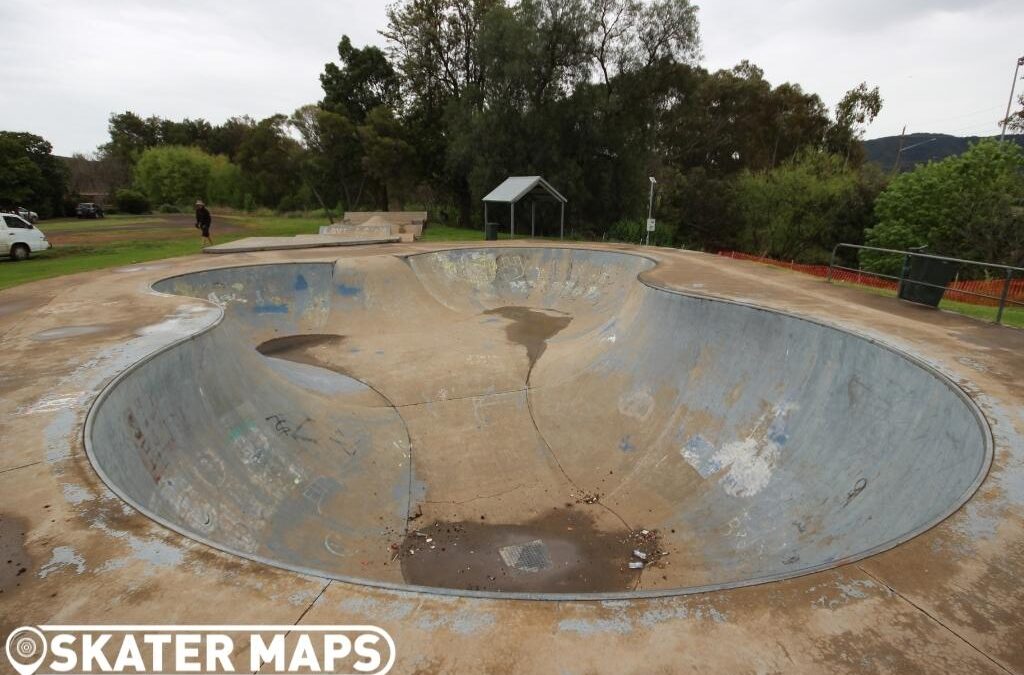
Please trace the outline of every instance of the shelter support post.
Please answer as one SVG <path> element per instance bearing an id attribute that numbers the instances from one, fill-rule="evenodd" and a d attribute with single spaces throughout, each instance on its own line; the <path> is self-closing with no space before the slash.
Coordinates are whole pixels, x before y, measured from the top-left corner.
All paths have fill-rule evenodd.
<path id="1" fill-rule="evenodd" d="M 515 235 L 514 231 L 515 223 L 515 204 L 513 201 L 510 205 L 510 212 L 511 216 L 510 221 L 510 238 L 514 238 Z"/>
<path id="2" fill-rule="evenodd" d="M 565 203 L 560 201 L 561 208 L 560 219 L 560 239 L 564 239 L 564 209 Z"/>
<path id="3" fill-rule="evenodd" d="M 535 209 L 536 203 L 535 201 L 531 201 L 531 237 L 535 237 Z"/>

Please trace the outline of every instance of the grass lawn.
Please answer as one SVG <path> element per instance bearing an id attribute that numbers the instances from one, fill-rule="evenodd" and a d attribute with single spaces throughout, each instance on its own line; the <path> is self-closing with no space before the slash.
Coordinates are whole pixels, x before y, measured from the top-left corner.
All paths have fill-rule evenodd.
<path id="1" fill-rule="evenodd" d="M 988 322 L 995 322 L 998 307 L 977 305 L 943 299 L 938 306 L 941 310 L 953 312 Z M 1004 310 L 1001 323 L 1006 326 L 1017 328 L 1024 328 L 1024 307 L 1017 305 L 1008 305 Z M 896 291 L 878 288 L 838 281 L 832 283 L 888 297 L 896 297 Z"/>
<path id="2" fill-rule="evenodd" d="M 466 229 L 456 227 L 436 225 L 429 225 L 424 232 L 421 241 L 432 241 L 436 242 L 453 241 L 484 241 L 484 234 L 483 230 Z M 504 232 L 498 232 L 498 240 L 506 240 L 510 239 L 509 233 Z"/>
<path id="3" fill-rule="evenodd" d="M 165 258 L 195 254 L 201 251 L 199 236 L 192 226 L 192 215 L 154 215 L 148 216 L 117 215 L 95 220 L 80 220 L 71 218 L 42 221 L 38 225 L 55 246 L 51 250 L 34 255 L 27 261 L 15 263 L 0 257 L 0 289 L 58 276 L 152 261 Z M 315 233 L 327 221 L 318 217 L 301 218 L 272 216 L 226 216 L 215 214 L 213 232 L 215 243 L 223 243 L 250 236 L 286 236 Z M 423 241 L 483 241 L 483 231 L 433 225 L 428 227 L 423 237 Z M 508 239 L 508 234 L 499 234 L 500 239 Z"/>
<path id="4" fill-rule="evenodd" d="M 954 312 L 994 323 L 997 313 L 997 307 L 975 305 L 966 303 L 943 300 L 940 304 L 940 309 Z M 1017 305 L 1008 305 L 1004 310 L 1001 324 L 1017 328 L 1024 328 L 1024 307 Z"/>
<path id="5" fill-rule="evenodd" d="M 43 279 L 93 270 L 198 253 L 195 241 L 172 240 L 168 241 L 120 242 L 106 242 L 101 247 L 79 246 L 61 246 L 36 255 L 26 261 L 14 263 L 9 260 L 0 260 L 0 289 Z"/>
<path id="6" fill-rule="evenodd" d="M 39 227 L 55 245 L 53 249 L 33 256 L 30 260 L 16 263 L 0 257 L 0 289 L 47 278 L 106 268 L 122 266 L 199 253 L 201 249 L 198 234 L 191 225 L 193 220 L 190 214 L 160 215 L 148 216 L 117 215 L 98 220 L 58 219 L 40 222 Z M 314 233 L 327 222 L 321 217 L 297 217 L 230 215 L 214 215 L 213 235 L 216 244 L 253 236 L 286 236 Z M 422 240 L 429 242 L 484 241 L 484 231 L 431 224 L 425 231 Z M 996 308 L 943 300 L 939 308 L 982 320 L 995 321 Z M 1004 311 L 1003 325 L 1024 329 L 1024 307 L 1012 306 Z M 842 284 L 890 297 L 896 294 L 892 291 L 850 284 Z M 509 240 L 508 233 L 498 233 L 499 239 Z"/>
<path id="7" fill-rule="evenodd" d="M 154 214 L 149 216 L 127 215 L 117 215 L 107 216 L 102 219 L 90 219 L 64 218 L 41 221 L 37 224 L 48 236 L 52 233 L 66 232 L 94 228 L 98 229 L 126 225 L 147 225 L 161 222 L 168 217 Z"/>

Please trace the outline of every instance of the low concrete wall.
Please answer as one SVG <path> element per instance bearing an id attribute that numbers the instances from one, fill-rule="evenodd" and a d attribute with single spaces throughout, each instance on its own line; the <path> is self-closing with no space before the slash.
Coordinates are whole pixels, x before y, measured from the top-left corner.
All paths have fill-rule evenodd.
<path id="1" fill-rule="evenodd" d="M 419 238 L 427 221 L 428 215 L 425 211 L 410 212 L 406 211 L 380 211 L 376 212 L 346 212 L 343 217 L 343 224 L 361 226 L 375 219 L 391 224 L 396 227 L 392 229 L 392 234 L 410 234 L 415 238 Z"/>
<path id="2" fill-rule="evenodd" d="M 366 237 L 388 237 L 393 235 L 393 228 L 389 225 L 356 225 L 341 223 L 332 224 L 320 227 L 319 234 L 324 235 L 352 236 L 361 238 Z"/>

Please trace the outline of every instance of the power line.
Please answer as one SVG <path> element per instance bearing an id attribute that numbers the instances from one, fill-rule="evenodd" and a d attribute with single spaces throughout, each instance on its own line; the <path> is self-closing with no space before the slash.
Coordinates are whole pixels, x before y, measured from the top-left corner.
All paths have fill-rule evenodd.
<path id="1" fill-rule="evenodd" d="M 928 120 L 922 123 L 917 123 L 920 125 L 929 124 L 963 118 L 968 116 L 1000 110 L 1002 106 L 991 106 L 986 108 L 951 116 L 943 118 Z"/>

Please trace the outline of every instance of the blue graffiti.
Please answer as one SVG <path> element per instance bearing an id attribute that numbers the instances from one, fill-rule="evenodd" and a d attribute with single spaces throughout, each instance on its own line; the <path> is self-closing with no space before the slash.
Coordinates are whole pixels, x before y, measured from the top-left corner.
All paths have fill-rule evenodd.
<path id="1" fill-rule="evenodd" d="M 623 452 L 632 452 L 636 450 L 636 447 L 632 443 L 630 435 L 625 435 L 620 441 L 619 446 L 619 450 Z"/>
<path id="2" fill-rule="evenodd" d="M 308 282 L 302 274 L 299 274 L 296 279 L 294 287 L 294 291 L 304 291 L 308 289 Z"/>
<path id="3" fill-rule="evenodd" d="M 790 438 L 786 430 L 786 424 L 787 410 L 777 413 L 770 426 L 767 434 L 770 441 L 780 446 L 784 446 Z"/>
<path id="4" fill-rule="evenodd" d="M 704 478 L 712 476 L 723 468 L 721 461 L 715 458 L 716 449 L 709 441 L 699 435 L 694 435 L 685 445 L 684 459 Z"/>
<path id="5" fill-rule="evenodd" d="M 349 286 L 342 283 L 337 285 L 337 293 L 342 296 L 347 297 L 353 297 L 361 294 L 362 290 L 359 286 Z"/>

